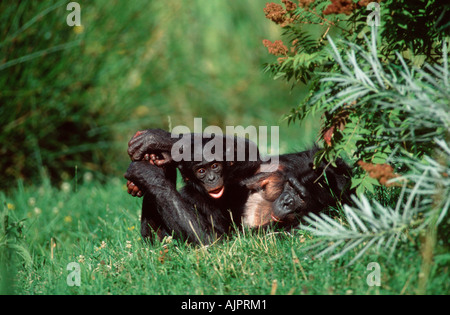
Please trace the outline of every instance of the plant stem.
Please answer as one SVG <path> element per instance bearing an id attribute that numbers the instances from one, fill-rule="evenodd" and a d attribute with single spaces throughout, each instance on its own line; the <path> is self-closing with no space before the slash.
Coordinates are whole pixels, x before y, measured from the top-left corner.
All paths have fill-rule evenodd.
<path id="1" fill-rule="evenodd" d="M 421 270 L 419 274 L 419 279 L 417 293 L 420 294 L 425 294 L 427 286 L 428 280 L 433 262 L 433 256 L 437 238 L 437 222 L 439 217 L 440 211 L 436 211 L 427 229 L 422 249 L 422 263 Z M 441 185 L 437 185 L 437 193 L 434 195 L 433 208 L 438 209 L 442 207 L 443 198 L 444 194 L 444 187 Z M 437 153 L 436 159 L 441 165 L 445 165 L 446 161 L 445 154 L 441 153 L 442 154 Z M 447 132 L 446 137 L 447 143 L 450 139 L 450 132 Z"/>

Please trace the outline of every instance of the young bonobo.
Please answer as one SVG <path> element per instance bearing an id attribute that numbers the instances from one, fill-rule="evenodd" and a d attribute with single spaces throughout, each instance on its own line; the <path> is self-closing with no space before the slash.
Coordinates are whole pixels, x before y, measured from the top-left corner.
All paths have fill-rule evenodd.
<path id="1" fill-rule="evenodd" d="M 309 213 L 317 213 L 324 210 L 330 206 L 336 206 L 337 200 L 343 203 L 350 203 L 350 169 L 340 158 L 336 162 L 336 168 L 323 161 L 314 169 L 313 161 L 317 148 L 308 151 L 280 156 L 280 164 L 278 170 L 272 173 L 259 173 L 252 177 L 248 178 L 242 182 L 252 191 L 248 199 L 244 213 L 244 224 L 248 226 L 264 226 L 276 221 L 279 226 L 290 227 L 298 224 L 301 217 Z"/>
<path id="2" fill-rule="evenodd" d="M 223 234 L 228 233 L 234 223 L 239 225 L 248 196 L 249 191 L 247 187 L 240 185 L 240 181 L 255 174 L 261 163 L 257 154 L 258 159 L 251 161 L 248 152 L 257 149 L 253 143 L 244 139 L 233 138 L 229 141 L 222 141 L 223 145 L 221 159 L 208 160 L 202 154 L 204 149 L 213 138 L 208 135 L 201 135 L 200 147 L 194 145 L 194 133 L 191 137 L 190 159 L 175 161 L 172 155 L 172 148 L 180 138 L 171 138 L 171 134 L 162 130 L 157 129 L 138 132 L 129 143 L 129 148 L 128 152 L 133 161 L 130 165 L 125 176 L 128 180 L 129 193 L 140 195 L 144 192 L 141 221 L 141 233 L 144 238 L 151 238 L 152 230 L 157 232 L 158 238 L 171 235 L 182 238 L 194 243 L 210 243 Z M 186 185 L 177 192 L 176 188 L 176 167 L 178 167 Z M 246 156 L 244 161 L 237 161 L 237 151 L 245 147 Z M 194 161 L 200 150 L 202 161 Z M 233 158 L 230 162 L 225 155 L 231 152 Z"/>

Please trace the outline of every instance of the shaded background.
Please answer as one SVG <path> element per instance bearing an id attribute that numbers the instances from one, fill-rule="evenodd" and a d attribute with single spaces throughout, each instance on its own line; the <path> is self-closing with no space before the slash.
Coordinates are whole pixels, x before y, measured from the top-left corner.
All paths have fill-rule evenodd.
<path id="1" fill-rule="evenodd" d="M 128 140 L 138 129 L 157 128 L 168 129 L 177 125 L 193 126 L 194 117 L 203 117 L 203 126 L 216 125 L 225 129 L 226 125 L 280 126 L 280 153 L 304 149 L 312 144 L 317 134 L 317 123 L 309 120 L 302 125 L 289 125 L 280 118 L 302 99 L 307 89 L 291 89 L 285 82 L 273 80 L 262 71 L 264 62 L 272 62 L 274 58 L 261 43 L 263 39 L 274 40 L 280 38 L 280 28 L 265 18 L 263 9 L 267 0 L 211 1 L 207 0 L 127 1 L 98 0 L 94 1 L 78 1 L 81 7 L 81 27 L 69 27 L 66 23 L 68 1 L 1 1 L 0 6 L 0 122 L 1 133 L 0 162 L 1 171 L 0 189 L 15 187 L 17 179 L 23 179 L 28 184 L 50 178 L 55 184 L 62 180 L 81 180 L 86 172 L 93 174 L 97 179 L 104 180 L 114 176 L 122 176 L 129 162 L 126 150 Z"/>

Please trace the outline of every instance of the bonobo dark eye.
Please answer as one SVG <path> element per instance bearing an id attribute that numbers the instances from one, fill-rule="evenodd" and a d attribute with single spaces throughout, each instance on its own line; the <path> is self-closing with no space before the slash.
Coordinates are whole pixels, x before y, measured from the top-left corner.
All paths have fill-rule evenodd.
<path id="1" fill-rule="evenodd" d="M 219 164 L 217 163 L 215 163 L 211 165 L 212 170 L 213 169 L 217 169 L 219 166 Z"/>
<path id="2" fill-rule="evenodd" d="M 202 174 L 203 174 L 207 171 L 203 168 L 201 168 L 197 170 L 197 173 Z"/>

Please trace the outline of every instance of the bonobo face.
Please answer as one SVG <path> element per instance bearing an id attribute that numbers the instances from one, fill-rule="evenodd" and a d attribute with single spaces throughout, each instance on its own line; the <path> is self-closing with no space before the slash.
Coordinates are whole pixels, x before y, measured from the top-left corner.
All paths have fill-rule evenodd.
<path id="1" fill-rule="evenodd" d="M 224 188 L 223 171 L 223 167 L 222 163 L 214 161 L 215 162 L 197 164 L 193 170 L 196 177 L 202 184 L 206 191 L 208 192 L 209 196 L 215 199 L 222 197 L 225 187 Z"/>
<path id="2" fill-rule="evenodd" d="M 272 217 L 275 221 L 279 221 L 287 223 L 297 223 L 296 216 L 307 210 L 306 205 L 307 192 L 304 186 L 296 182 L 294 186 L 290 181 L 286 181 L 284 189 L 280 196 L 274 201 L 273 206 L 273 213 Z"/>

